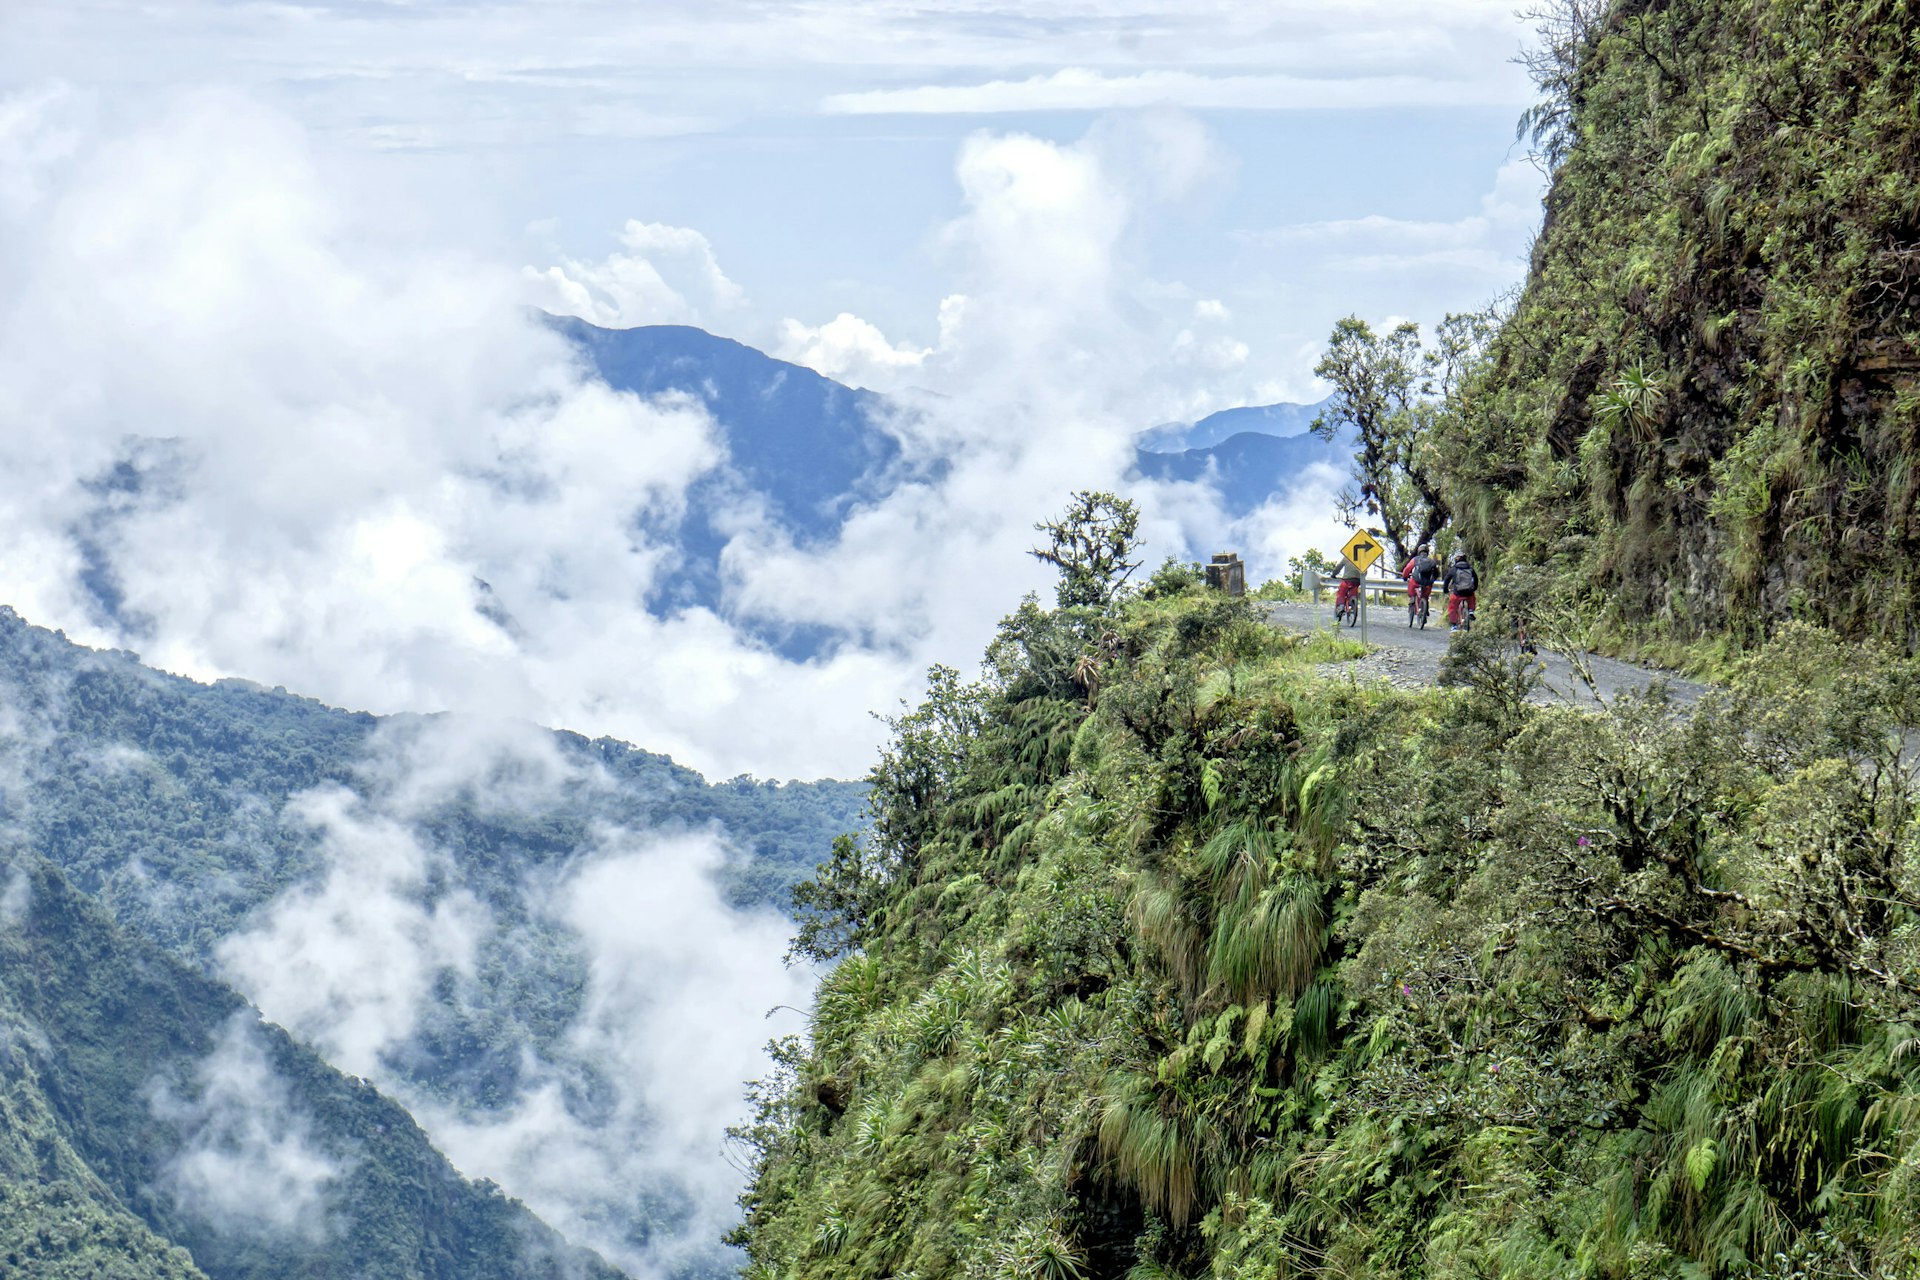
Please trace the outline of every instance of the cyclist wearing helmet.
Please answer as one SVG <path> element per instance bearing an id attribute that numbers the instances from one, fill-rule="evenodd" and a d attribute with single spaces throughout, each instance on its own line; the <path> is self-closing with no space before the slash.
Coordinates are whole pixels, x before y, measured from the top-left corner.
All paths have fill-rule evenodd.
<path id="1" fill-rule="evenodd" d="M 1448 594 L 1447 615 L 1451 630 L 1455 631 L 1470 623 L 1477 603 L 1477 575 L 1471 566 L 1466 551 L 1457 551 L 1442 577 L 1441 584 Z"/>
<path id="2" fill-rule="evenodd" d="M 1414 554 L 1402 568 L 1401 575 L 1407 582 L 1409 599 L 1415 601 L 1431 593 L 1434 585 L 1441 575 L 1440 565 L 1431 558 L 1429 544 L 1422 542 L 1418 546 Z"/>

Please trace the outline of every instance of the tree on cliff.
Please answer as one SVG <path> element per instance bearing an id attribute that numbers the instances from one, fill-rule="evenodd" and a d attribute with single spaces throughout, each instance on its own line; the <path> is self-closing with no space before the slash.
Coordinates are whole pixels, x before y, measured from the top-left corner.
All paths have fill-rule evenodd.
<path id="1" fill-rule="evenodd" d="M 1047 546 L 1030 549 L 1030 554 L 1060 570 L 1062 577 L 1056 592 L 1060 607 L 1105 607 L 1140 563 L 1134 556 L 1140 544 L 1137 539 L 1138 509 L 1132 502 L 1105 491 L 1082 490 L 1074 492 L 1065 511 L 1056 519 L 1035 523 L 1035 530 L 1047 535 Z"/>
<path id="2" fill-rule="evenodd" d="M 1315 374 L 1335 385 L 1335 396 L 1311 429 L 1330 441 L 1346 426 L 1358 437 L 1352 487 L 1338 495 L 1342 518 L 1351 526 L 1364 517 L 1379 527 L 1402 563 L 1422 542 L 1430 542 L 1451 518 L 1434 463 L 1459 402 L 1455 390 L 1479 359 L 1496 326 L 1493 312 L 1448 315 L 1437 330 L 1435 346 L 1424 347 L 1418 325 L 1407 321 L 1380 335 L 1355 315 L 1337 322 Z"/>

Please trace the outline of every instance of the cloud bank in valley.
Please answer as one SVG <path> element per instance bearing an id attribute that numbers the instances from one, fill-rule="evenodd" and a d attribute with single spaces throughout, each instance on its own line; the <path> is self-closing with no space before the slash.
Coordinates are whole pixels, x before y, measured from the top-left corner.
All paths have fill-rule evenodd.
<path id="1" fill-rule="evenodd" d="M 456 888 L 428 896 L 430 878 L 452 870 L 445 856 L 424 846 L 416 831 L 341 787 L 331 786 L 300 794 L 288 806 L 281 820 L 317 833 L 325 871 L 319 880 L 284 893 L 249 929 L 223 940 L 216 950 L 223 971 L 262 1009 L 321 1050 L 330 1062 L 354 1075 L 378 1076 L 383 1053 L 411 1035 L 435 982 L 445 975 L 472 978 L 478 942 L 490 925 L 487 911 L 471 894 Z"/>
<path id="2" fill-rule="evenodd" d="M 324 866 L 313 880 L 289 888 L 216 950 L 222 973 L 270 1018 L 404 1103 L 464 1174 L 492 1179 L 577 1243 L 591 1247 L 638 1276 L 670 1275 L 684 1262 L 710 1261 L 735 1212 L 742 1174 L 724 1153 L 724 1131 L 742 1118 L 744 1082 L 765 1074 L 764 1042 L 799 1030 L 815 973 L 782 963 L 791 923 L 773 911 L 739 912 L 724 900 L 714 875 L 734 853 L 716 831 L 638 832 L 607 826 L 553 862 L 519 861 L 518 909 L 496 914 L 475 902 L 459 859 L 428 835 L 447 805 L 535 820 L 610 782 L 596 767 L 561 757 L 552 735 L 512 721 L 450 717 L 383 725 L 363 762 L 364 797 L 330 786 L 293 796 L 280 819 L 316 831 Z M 577 952 L 578 1006 L 554 1041 L 521 1044 L 514 1086 L 485 1105 L 466 1105 L 409 1069 L 440 1003 L 487 1003 L 493 1036 L 528 1013 L 474 987 L 476 959 L 486 953 L 524 969 L 535 950 Z M 280 1137 L 240 1129 L 225 1100 L 251 1093 L 273 1100 L 245 1038 L 231 1031 L 203 1072 L 210 1082 L 191 1106 L 168 1094 L 155 1105 L 189 1131 L 176 1180 L 182 1196 L 231 1216 L 245 1209 L 209 1198 L 240 1194 L 224 1176 L 243 1156 L 283 1182 L 318 1164 L 299 1162 L 299 1133 L 266 1106 L 260 1121 Z M 564 1008 L 573 994 L 565 983 L 536 997 Z M 290 1188 L 313 1200 L 325 1180 Z"/>
<path id="3" fill-rule="evenodd" d="M 0 151 L 19 160 L 0 206 L 0 593 L 30 618 L 201 678 L 234 673 L 370 711 L 474 709 L 627 738 L 714 774 L 857 775 L 876 742 L 870 712 L 912 695 L 929 662 L 971 663 L 1000 613 L 1047 579 L 1025 555 L 1032 521 L 1056 509 L 1068 488 L 1119 483 L 1133 432 L 1186 403 L 1205 370 L 1161 358 L 1178 335 L 1154 319 L 1159 298 L 1136 255 L 1139 228 L 1218 168 L 1206 131 L 1176 112 L 1106 121 L 1073 146 L 1016 134 L 976 133 L 956 159 L 963 204 L 939 238 L 957 288 L 940 307 L 941 344 L 922 353 L 849 316 L 792 332 L 826 359 L 881 365 L 944 393 L 893 425 L 911 456 L 947 463 L 941 482 L 912 484 L 854 513 L 837 545 L 802 548 L 748 507 L 734 515 L 723 610 L 650 614 L 647 593 L 678 550 L 649 536 L 726 457 L 725 432 L 695 403 L 618 395 L 585 374 L 575 354 L 521 307 L 528 294 L 617 322 L 709 319 L 743 298 L 699 232 L 634 220 L 609 261 L 522 269 L 432 247 L 417 230 L 392 230 L 352 164 L 320 151 L 289 121 L 231 95 L 186 95 L 131 130 L 102 128 L 82 96 L 51 91 L 9 99 L 0 115 Z M 843 631 L 855 640 L 810 663 L 784 661 L 732 625 L 732 612 Z M 1146 494 L 1151 556 L 1223 527 L 1200 494 Z M 1188 332 L 1219 317 L 1189 300 L 1171 323 Z"/>
<path id="4" fill-rule="evenodd" d="M 744 1085 L 769 1071 L 763 1048 L 772 1036 L 799 1032 L 816 974 L 782 964 L 791 923 L 772 911 L 740 913 L 721 900 L 711 876 L 728 854 L 720 838 L 704 831 L 663 836 L 609 830 L 571 866 L 542 905 L 549 918 L 578 937 L 589 959 L 585 1002 L 557 1061 L 541 1061 L 512 1107 L 489 1115 L 463 1115 L 421 1099 L 415 1111 L 459 1167 L 495 1179 L 564 1233 L 640 1275 L 673 1274 L 685 1263 L 709 1259 L 736 1215 L 742 1175 L 725 1150 L 725 1130 L 744 1119 Z M 650 1238 L 640 1242 L 616 1229 L 638 1202 L 659 1215 Z M 592 1106 L 580 1105 L 577 1071 L 588 1063 L 606 1088 Z"/>
<path id="5" fill-rule="evenodd" d="M 158 1189 L 184 1212 L 226 1234 L 311 1242 L 324 1238 L 329 1228 L 325 1196 L 343 1168 L 317 1145 L 310 1120 L 298 1109 L 260 1041 L 260 1028 L 252 1012 L 242 1011 L 228 1020 L 212 1053 L 195 1065 L 192 1080 L 178 1084 L 157 1079 L 147 1097 L 154 1117 L 179 1133 L 179 1147 L 159 1170 Z"/>

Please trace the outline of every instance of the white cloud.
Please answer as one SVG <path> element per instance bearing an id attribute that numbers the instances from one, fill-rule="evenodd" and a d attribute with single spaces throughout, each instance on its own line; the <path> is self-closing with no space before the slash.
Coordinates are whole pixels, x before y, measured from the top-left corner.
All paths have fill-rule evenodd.
<path id="1" fill-rule="evenodd" d="M 1225 374 L 1245 367 L 1251 354 L 1251 347 L 1228 329 L 1233 319 L 1230 310 L 1218 299 L 1200 299 L 1194 303 L 1191 322 L 1177 331 L 1171 342 L 1170 357 L 1174 364 L 1194 367 L 1206 374 Z"/>
<path id="2" fill-rule="evenodd" d="M 1523 106 L 1530 100 L 1524 76 L 1454 79 L 1410 75 L 1329 77 L 1294 75 L 1207 74 L 1174 68 L 1112 73 L 1089 67 L 1070 67 L 1017 80 L 860 90 L 829 95 L 820 104 L 827 114 L 979 114 L 1066 110 L 1096 112 L 1170 105 L 1197 110 L 1343 110 L 1418 107 Z"/>
<path id="3" fill-rule="evenodd" d="M 183 1087 L 157 1079 L 147 1091 L 152 1114 L 180 1134 L 180 1145 L 159 1169 L 158 1187 L 186 1213 L 224 1233 L 318 1242 L 327 1235 L 326 1193 L 343 1168 L 317 1146 L 308 1117 L 298 1109 L 260 1041 L 261 1031 L 253 1014 L 241 1011 L 228 1020 L 212 1053 L 195 1066 L 191 1080 Z"/>
<path id="4" fill-rule="evenodd" d="M 1240 547 L 1244 558 L 1266 565 L 1271 576 L 1282 576 L 1288 561 L 1314 548 L 1330 556 L 1350 534 L 1335 518 L 1337 493 L 1350 482 L 1346 471 L 1318 464 L 1304 470 L 1263 506 L 1230 525 L 1229 537 Z"/>
<path id="5" fill-rule="evenodd" d="M 892 344 L 874 324 L 844 311 L 830 321 L 816 327 L 790 318 L 782 322 L 779 341 L 771 354 L 808 367 L 840 382 L 885 392 L 911 384 L 912 375 L 921 368 L 932 349 Z"/>
<path id="6" fill-rule="evenodd" d="M 637 532 L 641 514 L 672 523 L 688 486 L 725 457 L 703 409 L 684 400 L 649 404 L 586 380 L 566 343 L 520 315 L 512 274 L 357 223 L 349 196 L 355 175 L 326 170 L 286 122 L 225 96 L 180 103 L 130 134 L 91 143 L 52 171 L 48 196 L 10 220 L 0 241 L 0 589 L 29 619 L 65 627 L 78 641 L 140 649 L 150 663 L 203 678 L 240 673 L 348 706 L 387 711 L 468 707 L 627 737 L 706 769 L 859 772 L 873 740 L 863 717 L 877 676 L 882 699 L 904 691 L 909 675 L 858 655 L 795 682 L 793 667 L 699 610 L 662 623 L 646 613 L 646 593 L 674 549 Z M 677 252 L 720 300 L 730 297 L 699 238 L 653 227 L 627 237 L 639 249 Z M 85 585 L 103 574 L 120 595 L 110 616 Z M 822 699 L 844 699 L 844 719 L 819 736 Z M 750 707 L 788 713 L 771 732 Z M 99 483 L 124 461 L 118 489 Z"/>
<path id="7" fill-rule="evenodd" d="M 1245 243 L 1313 257 L 1323 268 L 1352 272 L 1393 273 L 1438 269 L 1467 271 L 1497 282 L 1515 279 L 1529 238 L 1538 225 L 1545 179 L 1536 167 L 1523 159 L 1506 163 L 1495 176 L 1493 189 L 1481 198 L 1480 212 L 1452 221 L 1417 221 L 1377 215 L 1293 225 L 1242 234 Z"/>
<path id="8" fill-rule="evenodd" d="M 553 733 L 525 722 L 493 716 L 467 714 L 400 718 L 383 722 L 367 743 L 366 756 L 355 769 L 362 783 L 371 792 L 376 810 L 402 822 L 411 821 L 454 803 L 483 818 L 506 816 L 529 818 L 549 811 L 577 790 L 593 790 L 608 784 L 603 775 L 564 756 Z"/>
<path id="9" fill-rule="evenodd" d="M 47 171 L 69 156 L 78 144 L 78 131 L 71 118 L 74 106 L 73 91 L 57 84 L 0 96 L 0 216 L 23 210 L 42 196 Z"/>
<path id="10" fill-rule="evenodd" d="M 1167 102 L 1191 106 L 1269 107 L 1298 101 L 1512 101 L 1486 86 L 1515 80 L 1505 61 L 1518 39 L 1510 0 L 1345 0 L 1342 4 L 1208 0 L 1158 6 L 1107 0 L 1035 5 L 1002 0 L 826 0 L 814 3 L 713 0 L 697 5 L 615 0 L 508 0 L 484 6 L 368 5 L 347 1 L 202 8 L 107 0 L 77 10 L 60 0 L 11 0 L 9 39 L 0 49 L 0 80 L 57 73 L 145 93 L 160 85 L 213 82 L 238 85 L 298 108 L 314 126 L 407 147 L 518 149 L 573 135 L 658 137 L 701 132 L 729 122 L 804 114 L 822 99 L 869 103 L 957 94 L 996 99 L 990 108 L 1059 106 L 1085 110 Z M 926 87 L 900 89 L 902 77 Z"/>
<path id="11" fill-rule="evenodd" d="M 1132 175 L 1101 151 L 1102 138 L 1067 147 L 1025 134 L 979 133 L 967 139 L 955 164 L 965 206 L 940 235 L 964 291 L 942 302 L 940 344 L 920 367 L 918 380 L 947 395 L 918 399 L 902 429 L 911 455 L 940 458 L 948 469 L 939 485 L 911 484 L 853 514 L 836 543 L 825 549 L 797 548 L 777 530 L 756 529 L 730 549 L 727 568 L 742 610 L 791 622 L 835 622 L 857 628 L 871 643 L 926 659 L 972 662 L 994 619 L 1044 576 L 1026 554 L 1033 521 L 1053 512 L 1068 488 L 1116 484 L 1128 463 L 1143 338 L 1120 317 L 1116 299 L 1129 269 L 1123 245 L 1137 213 Z"/>
<path id="12" fill-rule="evenodd" d="M 912 400 L 917 414 L 900 426 L 912 452 L 943 458 L 949 468 L 940 484 L 912 485 L 854 513 L 834 545 L 800 549 L 773 530 L 754 530 L 733 547 L 726 563 L 742 610 L 794 622 L 834 622 L 857 627 L 871 644 L 970 661 L 986 629 L 1024 586 L 1046 589 L 1046 575 L 1027 558 L 1034 520 L 1053 514 L 1067 489 L 1121 487 L 1140 425 L 1218 408 L 1203 392 L 1250 358 L 1225 304 L 1151 281 L 1134 250 L 1140 224 L 1203 184 L 1216 165 L 1211 139 L 1186 116 L 1158 113 L 1103 125 L 1068 146 L 1023 134 L 975 133 L 955 162 L 966 205 L 940 237 L 964 291 L 942 302 L 939 342 L 915 370 L 915 381 L 942 395 Z M 1222 539 L 1238 541 L 1260 573 L 1284 567 L 1266 558 L 1332 505 L 1319 485 L 1305 484 L 1235 528 L 1207 486 L 1151 484 L 1132 488 L 1144 503 L 1148 558 L 1222 548 Z"/>
<path id="13" fill-rule="evenodd" d="M 437 978 L 448 973 L 471 977 L 480 940 L 490 926 L 489 913 L 468 891 L 456 889 L 428 898 L 429 874 L 445 860 L 423 847 L 414 831 L 338 786 L 303 793 L 289 802 L 283 820 L 315 832 L 325 872 L 318 881 L 295 887 L 276 900 L 246 928 L 215 947 L 222 974 L 272 1018 L 320 1049 L 332 1063 L 356 1075 L 378 1076 L 385 1053 L 412 1036 Z"/>
<path id="14" fill-rule="evenodd" d="M 727 462 L 706 411 L 683 398 L 648 403 L 588 380 L 567 344 L 517 310 L 523 279 L 367 220 L 357 168 L 318 157 L 290 122 L 232 96 L 197 96 L 120 135 L 91 140 L 49 168 L 44 199 L 9 219 L 0 256 L 0 591 L 30 618 L 197 678 L 241 675 L 368 711 L 472 710 L 625 738 L 711 773 L 858 776 L 869 762 L 877 731 L 867 712 L 913 695 L 929 662 L 971 663 L 1001 612 L 1048 577 L 1026 554 L 1032 528 L 1071 488 L 1119 484 L 1141 426 L 1215 408 L 1222 378 L 1256 379 L 1225 305 L 1152 279 L 1143 262 L 1142 231 L 1220 172 L 1214 141 L 1192 118 L 1162 111 L 1100 124 L 1078 143 L 983 131 L 965 141 L 954 163 L 963 203 L 935 240 L 953 281 L 926 354 L 853 316 L 789 331 L 822 364 L 857 360 L 940 393 L 894 424 L 913 460 L 943 464 L 941 483 L 911 485 L 855 511 L 836 543 L 803 547 L 743 509 L 723 558 L 726 617 L 698 608 L 656 618 L 648 593 L 679 551 L 645 530 L 674 524 L 692 485 Z M 698 232 L 633 220 L 612 276 L 563 265 L 600 319 L 646 305 L 656 278 L 688 307 L 734 307 L 741 297 Z M 740 619 L 845 630 L 854 640 L 809 663 L 788 662 L 737 628 Z"/>
<path id="15" fill-rule="evenodd" d="M 649 324 L 690 324 L 708 327 L 724 319 L 745 301 L 742 291 L 720 268 L 710 243 L 699 231 L 629 219 L 618 238 L 626 252 L 616 252 L 598 263 L 569 260 L 544 270 L 524 269 L 531 302 L 550 311 L 577 316 L 603 327 L 621 328 Z"/>
<path id="16" fill-rule="evenodd" d="M 766 1073 L 763 1045 L 775 1033 L 797 1030 L 815 974 L 783 964 L 791 922 L 771 911 L 738 913 L 717 888 L 716 873 L 737 856 L 718 832 L 640 833 L 606 827 L 549 865 L 525 868 L 520 890 L 531 924 L 506 922 L 474 901 L 462 864 L 430 847 L 422 826 L 449 802 L 529 820 L 608 782 L 598 769 L 563 757 L 553 734 L 522 723 L 469 717 L 442 717 L 383 724 L 355 769 L 372 792 L 364 800 L 329 786 L 290 799 L 283 820 L 314 827 L 321 841 L 322 871 L 290 889 L 216 949 L 223 973 L 268 1016 L 315 1045 L 337 1066 L 370 1079 L 407 1106 L 464 1174 L 493 1179 L 570 1238 L 647 1277 L 675 1273 L 678 1260 L 708 1256 L 735 1214 L 741 1174 L 723 1155 L 724 1130 L 744 1117 L 743 1083 Z M 526 1048 L 521 1093 L 486 1111 L 465 1111 L 408 1075 L 408 1049 L 442 977 L 471 977 L 476 956 L 489 949 L 562 949 L 576 944 L 587 968 L 579 1013 L 557 1044 Z M 683 1216 L 661 1216 L 644 1245 L 626 1229 L 675 1204 Z M 226 1048 L 219 1076 L 253 1079 L 232 1067 L 238 1050 Z M 471 987 L 455 981 L 456 1000 L 477 998 Z M 780 1020 L 765 1017 L 775 1005 L 792 1007 Z M 284 1132 L 268 1106 L 262 1123 Z"/>
<path id="17" fill-rule="evenodd" d="M 767 1072 L 764 1045 L 772 1035 L 797 1031 L 816 974 L 782 965 L 790 923 L 773 913 L 738 914 L 722 901 L 711 877 L 726 855 L 718 839 L 705 833 L 658 838 L 609 830 L 553 893 L 546 909 L 585 946 L 591 963 L 584 1007 L 568 1038 L 568 1050 L 596 1068 L 612 1095 L 589 1116 L 569 1103 L 564 1064 L 540 1064 L 527 1091 L 502 1115 L 464 1117 L 421 1099 L 415 1108 L 458 1168 L 494 1179 L 564 1233 L 642 1276 L 673 1275 L 682 1261 L 706 1255 L 735 1218 L 741 1175 L 723 1155 L 725 1129 L 743 1119 L 743 1083 Z M 676 1231 L 659 1233 L 645 1248 L 611 1230 L 642 1194 L 680 1199 L 692 1212 Z"/>
<path id="18" fill-rule="evenodd" d="M 1149 483 L 1140 487 L 1150 498 L 1144 532 L 1161 547 L 1184 545 L 1197 557 L 1220 551 L 1234 551 L 1266 577 L 1282 576 L 1289 559 L 1316 547 L 1326 553 L 1337 548 L 1350 533 L 1336 521 L 1335 494 L 1349 481 L 1344 471 L 1317 463 L 1294 475 L 1281 478 L 1268 500 L 1256 509 L 1236 518 L 1225 511 L 1217 493 L 1205 485 Z"/>

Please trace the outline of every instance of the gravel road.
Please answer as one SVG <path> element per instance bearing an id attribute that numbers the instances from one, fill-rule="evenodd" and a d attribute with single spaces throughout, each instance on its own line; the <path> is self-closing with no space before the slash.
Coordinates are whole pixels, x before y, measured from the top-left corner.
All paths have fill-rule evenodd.
<path id="1" fill-rule="evenodd" d="M 1403 606 L 1370 609 L 1368 639 L 1372 649 L 1364 659 L 1329 666 L 1329 674 L 1362 682 L 1383 679 L 1400 689 L 1433 686 L 1450 640 L 1442 601 L 1437 598 L 1427 630 L 1409 629 Z M 1673 698 L 1689 704 L 1705 692 L 1706 686 L 1597 655 L 1586 655 L 1599 696 L 1608 701 L 1622 693 L 1643 691 L 1657 680 L 1664 680 Z M 1594 706 L 1595 697 L 1564 656 L 1543 651 L 1544 683 L 1540 698 Z M 1319 606 L 1302 603 L 1269 603 L 1263 606 L 1275 626 L 1301 633 L 1332 626 L 1330 596 Z M 1341 632 L 1357 640 L 1358 628 Z"/>

